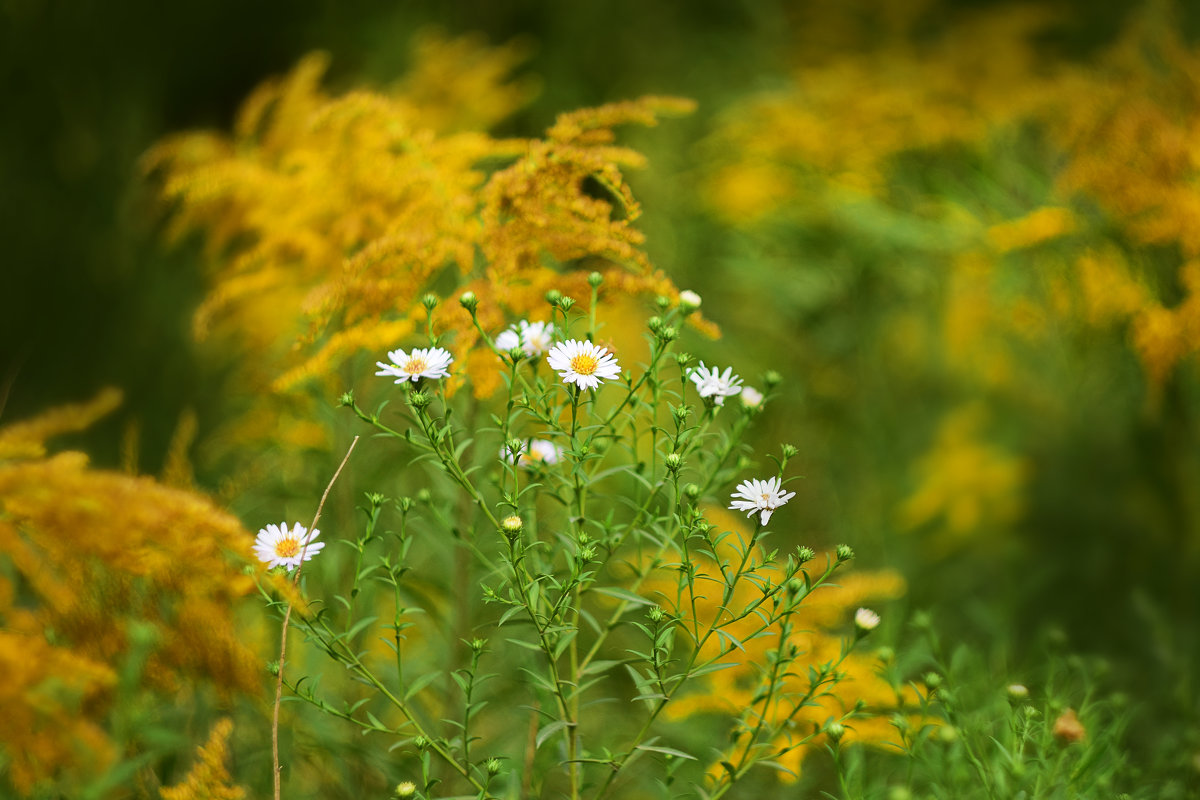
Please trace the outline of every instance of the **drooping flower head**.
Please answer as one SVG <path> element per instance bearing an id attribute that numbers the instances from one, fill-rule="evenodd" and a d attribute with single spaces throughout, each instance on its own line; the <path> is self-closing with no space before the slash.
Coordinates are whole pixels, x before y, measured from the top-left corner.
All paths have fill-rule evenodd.
<path id="1" fill-rule="evenodd" d="M 551 323 L 543 322 L 531 322 L 522 320 L 498 335 L 495 340 L 496 347 L 503 351 L 522 350 L 527 357 L 536 357 L 541 355 L 549 349 L 552 343 L 554 327 Z"/>
<path id="2" fill-rule="evenodd" d="M 712 397 L 715 404 L 719 406 L 723 405 L 725 397 L 737 395 L 742 392 L 742 379 L 738 376 L 733 374 L 731 366 L 722 373 L 717 367 L 708 368 L 702 360 L 698 366 L 689 371 L 688 376 L 696 385 L 697 391 L 702 398 Z"/>
<path id="3" fill-rule="evenodd" d="M 387 354 L 393 363 L 376 362 L 381 369 L 374 374 L 378 376 L 396 377 L 395 384 L 410 380 L 414 382 L 422 378 L 442 378 L 449 375 L 448 367 L 454 360 L 448 351 L 439 347 L 417 348 L 408 353 L 401 349 L 391 351 Z"/>
<path id="4" fill-rule="evenodd" d="M 539 439 L 532 439 L 526 444 L 522 444 L 516 457 L 516 463 L 520 466 L 527 468 L 532 468 L 539 464 L 552 465 L 556 464 L 562 459 L 563 449 L 549 440 Z M 501 457 L 511 463 L 514 459 L 514 455 L 511 449 L 506 446 L 501 450 Z"/>
<path id="5" fill-rule="evenodd" d="M 620 374 L 620 367 L 614 356 L 606 349 L 590 342 L 572 339 L 555 345 L 548 353 L 547 362 L 552 369 L 558 372 L 564 383 L 574 383 L 581 389 L 596 389 L 602 381 L 616 379 Z"/>
<path id="6" fill-rule="evenodd" d="M 761 524 L 766 526 L 772 513 L 795 496 L 795 492 L 783 492 L 781 481 L 777 476 L 766 480 L 753 479 L 745 481 L 738 485 L 737 489 L 732 495 L 733 501 L 729 507 L 732 510 L 747 511 L 749 516 L 761 511 Z"/>
<path id="7" fill-rule="evenodd" d="M 321 531 L 315 529 L 310 533 L 298 522 L 290 532 L 286 522 L 284 522 L 279 525 L 269 524 L 258 532 L 253 549 L 258 558 L 272 568 L 279 566 L 286 566 L 289 572 L 300 564 L 303 556 L 303 560 L 309 560 L 323 549 L 325 543 L 314 541 Z"/>

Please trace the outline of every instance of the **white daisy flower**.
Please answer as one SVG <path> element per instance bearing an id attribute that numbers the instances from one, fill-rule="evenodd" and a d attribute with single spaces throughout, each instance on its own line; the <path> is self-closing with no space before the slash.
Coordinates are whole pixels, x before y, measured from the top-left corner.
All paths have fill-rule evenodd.
<path id="1" fill-rule="evenodd" d="M 396 377 L 396 384 L 409 380 L 415 382 L 422 378 L 443 378 L 449 375 L 448 367 L 453 361 L 451 354 L 443 348 L 433 347 L 429 348 L 417 348 L 408 353 L 401 349 L 391 351 L 387 354 L 393 363 L 376 362 L 380 369 L 375 374 L 379 376 Z"/>
<path id="2" fill-rule="evenodd" d="M 551 466 L 557 464 L 561 459 L 564 453 L 563 448 L 548 440 L 540 439 L 533 439 L 529 442 L 522 445 L 515 462 L 520 466 L 531 469 L 540 464 Z M 512 452 L 507 446 L 501 449 L 501 457 L 511 463 L 514 459 Z"/>
<path id="3" fill-rule="evenodd" d="M 738 485 L 736 492 L 731 495 L 734 499 L 729 507 L 731 510 L 748 511 L 747 517 L 757 512 L 761 511 L 761 524 L 765 526 L 773 512 L 795 496 L 795 492 L 782 492 L 782 482 L 777 476 L 764 481 L 756 479 L 745 481 Z"/>
<path id="4" fill-rule="evenodd" d="M 756 389 L 748 385 L 743 387 L 740 396 L 741 401 L 744 406 L 751 409 L 758 408 L 762 403 L 764 398 L 762 393 Z"/>
<path id="5" fill-rule="evenodd" d="M 321 533 L 316 528 L 309 535 L 305 527 L 296 522 L 293 530 L 289 531 L 287 523 L 283 522 L 279 525 L 269 524 L 258 532 L 253 549 L 257 557 L 271 568 L 279 566 L 286 566 L 289 572 L 301 563 L 301 554 L 306 562 L 323 549 L 325 543 L 312 541 Z"/>
<path id="6" fill-rule="evenodd" d="M 520 349 L 529 357 L 535 357 L 539 356 L 549 349 L 552 343 L 554 327 L 551 323 L 543 322 L 531 322 L 523 320 L 496 336 L 495 343 L 497 348 L 503 351 L 511 351 L 515 349 Z"/>
<path id="7" fill-rule="evenodd" d="M 689 371 L 689 377 L 696 385 L 699 395 L 703 398 L 712 397 L 715 404 L 719 406 L 723 404 L 725 397 L 737 395 L 742 392 L 742 379 L 738 376 L 733 374 L 731 367 L 725 369 L 724 373 L 720 372 L 719 367 L 707 368 L 702 360 L 698 366 Z"/>
<path id="8" fill-rule="evenodd" d="M 870 609 L 864 608 L 859 608 L 855 614 L 855 626 L 864 633 L 875 629 L 880 623 L 881 619 L 879 615 Z"/>
<path id="9" fill-rule="evenodd" d="M 558 372 L 564 383 L 574 383 L 581 389 L 596 389 L 602 381 L 616 379 L 620 374 L 621 370 L 615 358 L 607 349 L 586 341 L 572 339 L 555 345 L 547 354 L 547 362 L 552 369 Z"/>

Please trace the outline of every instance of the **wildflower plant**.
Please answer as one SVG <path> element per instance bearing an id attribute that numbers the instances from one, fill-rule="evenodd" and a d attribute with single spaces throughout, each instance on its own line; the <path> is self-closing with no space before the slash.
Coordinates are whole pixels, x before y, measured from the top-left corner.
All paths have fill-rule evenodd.
<path id="1" fill-rule="evenodd" d="M 574 798 L 619 797 L 651 780 L 689 780 L 703 796 L 721 797 L 764 763 L 794 775 L 806 750 L 835 724 L 849 726 L 871 713 L 844 671 L 858 640 L 848 610 L 874 591 L 850 593 L 832 620 L 807 614 L 807 607 L 839 592 L 831 581 L 854 555 L 848 546 L 821 558 L 805 546 L 786 554 L 771 545 L 771 531 L 794 493 L 782 490 L 796 448 L 785 445 L 770 477 L 733 486 L 752 464 L 742 439 L 771 394 L 740 404 L 718 405 L 692 379 L 692 356 L 673 350 L 683 318 L 699 305 L 660 299 L 645 332 L 641 359 L 634 344 L 603 341 L 597 299 L 603 279 L 593 278 L 586 312 L 561 292 L 550 292 L 545 367 L 522 347 L 525 327 L 485 326 L 481 300 L 473 294 L 459 298 L 503 382 L 503 392 L 489 404 L 445 390 L 451 375 L 400 381 L 378 407 L 364 409 L 351 391 L 340 400 L 407 469 L 397 479 L 419 487 L 416 498 L 367 494 L 364 531 L 353 540 L 355 566 L 348 581 L 293 621 L 308 641 L 368 691 L 351 699 L 326 695 L 317 675 L 283 674 L 293 696 L 380 739 L 380 747 L 399 753 L 390 781 L 414 796 L 530 797 L 550 792 Z M 715 677 L 726 670 L 753 684 L 753 699 L 735 710 L 699 708 Z M 679 720 L 700 710 L 718 713 L 734 742 L 731 750 L 699 739 Z M 750 508 L 753 526 L 744 526 L 721 507 Z M 819 646 L 799 633 L 819 623 Z M 453 343 L 431 334 L 429 352 Z M 729 368 L 721 380 L 741 384 Z"/>

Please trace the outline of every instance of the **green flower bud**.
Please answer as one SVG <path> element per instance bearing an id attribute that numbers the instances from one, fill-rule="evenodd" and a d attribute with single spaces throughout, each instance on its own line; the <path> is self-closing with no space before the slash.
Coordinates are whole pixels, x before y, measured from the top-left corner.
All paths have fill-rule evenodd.
<path id="1" fill-rule="evenodd" d="M 658 334 L 661 330 L 663 326 L 663 319 L 659 316 L 655 315 L 650 317 L 647 321 L 647 325 L 648 329 L 656 334 Z"/>
<path id="2" fill-rule="evenodd" d="M 409 404 L 415 409 L 420 410 L 426 408 L 433 401 L 429 394 L 421 391 L 414 391 L 409 396 Z"/>
<path id="3" fill-rule="evenodd" d="M 781 448 L 784 458 L 791 458 L 797 455 L 798 449 L 794 446 L 790 444 L 783 444 Z"/>
<path id="4" fill-rule="evenodd" d="M 589 274 L 587 279 L 589 284 L 592 288 L 596 288 L 600 286 L 604 279 L 603 275 L 600 272 L 594 271 Z"/>
<path id="5" fill-rule="evenodd" d="M 845 562 L 854 558 L 855 554 L 852 548 L 849 545 L 841 544 L 837 546 L 835 553 L 838 562 Z"/>
<path id="6" fill-rule="evenodd" d="M 499 759 L 494 757 L 486 760 L 485 767 L 488 775 L 495 776 L 500 772 L 501 767 L 501 763 Z"/>
<path id="7" fill-rule="evenodd" d="M 676 328 L 672 326 L 664 326 L 658 333 L 658 339 L 665 343 L 675 340 L 678 336 L 678 332 Z"/>
<path id="8" fill-rule="evenodd" d="M 809 562 L 815 558 L 815 552 L 811 547 L 805 546 L 801 546 L 797 548 L 797 559 L 802 564 Z"/>
<path id="9" fill-rule="evenodd" d="M 676 421 L 681 424 L 686 421 L 691 411 L 691 407 L 687 405 L 681 405 L 673 408 L 673 414 Z"/>
<path id="10" fill-rule="evenodd" d="M 671 303 L 670 299 L 662 294 L 656 297 L 655 303 L 659 310 L 664 311 L 670 307 Z"/>
<path id="11" fill-rule="evenodd" d="M 695 501 L 699 498 L 701 491 L 701 487 L 694 483 L 688 483 L 683 490 L 683 494 L 691 500 Z"/>
<path id="12" fill-rule="evenodd" d="M 422 304 L 426 309 L 431 310 L 437 306 L 439 302 L 439 298 L 433 293 L 426 293 L 421 300 Z"/>
<path id="13" fill-rule="evenodd" d="M 564 312 L 568 311 L 574 306 L 576 301 L 572 298 L 568 296 L 562 296 L 557 303 L 558 307 Z"/>
<path id="14" fill-rule="evenodd" d="M 501 522 L 501 531 L 509 540 L 514 539 L 520 535 L 523 529 L 523 521 L 518 515 L 511 515 L 504 518 Z"/>
<path id="15" fill-rule="evenodd" d="M 459 299 L 460 305 L 473 315 L 478 307 L 478 299 L 473 292 L 468 291 L 461 294 Z"/>
<path id="16" fill-rule="evenodd" d="M 679 367 L 685 367 L 692 361 L 693 357 L 690 353 L 683 352 L 676 354 L 675 359 Z"/>
<path id="17" fill-rule="evenodd" d="M 416 791 L 416 787 L 414 783 L 410 781 L 406 781 L 397 785 L 394 791 L 397 798 L 405 798 L 412 797 Z"/>
<path id="18" fill-rule="evenodd" d="M 940 674 L 931 671 L 926 673 L 923 679 L 926 686 L 932 689 L 936 689 L 941 685 L 943 680 Z"/>
<path id="19" fill-rule="evenodd" d="M 845 732 L 845 727 L 839 722 L 835 721 L 831 721 L 826 725 L 825 730 L 826 734 L 835 742 L 839 741 Z"/>
<path id="20" fill-rule="evenodd" d="M 424 488 L 419 490 L 416 496 L 417 501 L 423 503 L 428 504 L 432 498 L 431 492 L 427 489 Z"/>
<path id="21" fill-rule="evenodd" d="M 341 407 L 348 407 L 354 405 L 354 395 L 353 391 L 347 391 L 339 397 L 338 405 Z"/>
<path id="22" fill-rule="evenodd" d="M 545 295 L 546 302 L 553 306 L 557 306 L 562 297 L 561 292 L 551 288 Z"/>
<path id="23" fill-rule="evenodd" d="M 763 384 L 769 392 L 780 384 L 782 380 L 782 376 L 776 371 L 772 370 L 767 372 L 763 376 Z"/>
<path id="24" fill-rule="evenodd" d="M 682 467 L 683 463 L 683 459 L 681 455 L 677 453 L 670 453 L 665 457 L 664 462 L 666 467 L 669 471 L 674 473 L 679 471 Z"/>

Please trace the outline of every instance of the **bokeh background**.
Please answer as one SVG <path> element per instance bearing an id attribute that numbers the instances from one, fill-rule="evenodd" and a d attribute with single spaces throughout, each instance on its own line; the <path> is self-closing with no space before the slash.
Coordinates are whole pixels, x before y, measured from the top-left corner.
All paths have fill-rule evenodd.
<path id="1" fill-rule="evenodd" d="M 122 410 L 77 439 L 97 464 L 161 473 L 183 419 L 194 419 L 193 481 L 251 517 L 286 492 L 280 485 L 229 495 L 230 454 L 205 444 L 237 405 L 227 380 L 239 355 L 193 341 L 191 318 L 211 287 L 202 235 L 165 243 L 165 208 L 139 160 L 163 136 L 196 128 L 231 129 L 239 105 L 264 78 L 284 73 L 315 48 L 331 54 L 326 89 L 389 85 L 411 65 L 416 36 L 434 25 L 450 37 L 471 33 L 494 46 L 516 40 L 528 55 L 516 72 L 537 93 L 492 133 L 536 136 L 561 111 L 652 93 L 694 98 L 697 112 L 624 138 L 648 156 L 650 167 L 631 176 L 651 257 L 681 287 L 694 288 L 725 335 L 713 344 L 697 335 L 688 346 L 748 377 L 776 369 L 786 380 L 755 441 L 763 450 L 790 441 L 802 452 L 794 538 L 820 546 L 849 541 L 867 565 L 899 568 L 910 590 L 893 614 L 930 611 L 946 639 L 969 643 L 1013 675 L 1045 658 L 1048 640 L 1104 660 L 1107 687 L 1137 702 L 1129 749 L 1144 766 L 1193 788 L 1200 743 L 1200 593 L 1200 451 L 1195 353 L 1200 347 L 1200 11 L 1188 3 L 816 2 L 569 3 L 467 2 L 60 3 L 5 0 L 0 5 L 0 213 L 4 234 L 0 322 L 0 388 L 5 422 L 118 385 L 127 394 Z M 299 485 L 309 493 L 326 476 L 330 457 L 314 457 Z"/>

